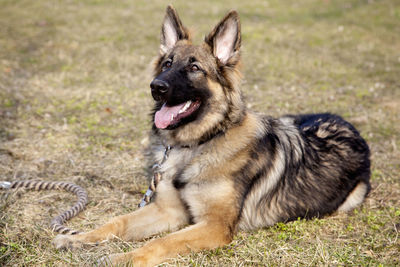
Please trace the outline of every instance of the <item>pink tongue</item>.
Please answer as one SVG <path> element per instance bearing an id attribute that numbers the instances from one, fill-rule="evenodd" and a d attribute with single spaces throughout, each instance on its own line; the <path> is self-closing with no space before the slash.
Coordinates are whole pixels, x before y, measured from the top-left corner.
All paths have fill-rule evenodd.
<path id="1" fill-rule="evenodd" d="M 167 107 L 165 103 L 160 110 L 155 113 L 155 124 L 157 128 L 164 129 L 168 127 L 171 123 L 172 122 L 171 118 L 173 115 L 175 119 L 176 118 L 180 109 L 187 103 L 182 103 L 182 104 L 170 107 Z"/>

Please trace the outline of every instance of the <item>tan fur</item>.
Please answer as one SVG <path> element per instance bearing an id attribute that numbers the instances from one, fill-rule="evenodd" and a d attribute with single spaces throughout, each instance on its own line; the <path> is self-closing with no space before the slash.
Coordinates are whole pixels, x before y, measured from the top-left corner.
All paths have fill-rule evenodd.
<path id="1" fill-rule="evenodd" d="M 228 233 L 222 234 L 225 229 L 225 227 L 215 222 L 210 221 L 196 224 L 162 238 L 151 241 L 143 247 L 131 252 L 111 255 L 108 260 L 114 265 L 130 261 L 134 263 L 133 266 L 138 267 L 155 265 L 166 259 L 176 256 L 176 254 L 186 254 L 192 251 L 197 251 L 219 247 L 230 242 L 232 240 L 228 237 Z"/>

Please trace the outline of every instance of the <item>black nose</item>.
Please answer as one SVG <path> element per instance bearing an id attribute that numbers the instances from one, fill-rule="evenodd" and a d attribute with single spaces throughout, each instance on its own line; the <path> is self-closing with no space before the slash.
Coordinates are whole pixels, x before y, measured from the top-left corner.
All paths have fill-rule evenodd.
<path id="1" fill-rule="evenodd" d="M 168 83 L 165 81 L 159 79 L 155 79 L 150 83 L 151 91 L 152 95 L 155 100 L 160 100 L 168 93 L 169 89 L 170 88 Z"/>

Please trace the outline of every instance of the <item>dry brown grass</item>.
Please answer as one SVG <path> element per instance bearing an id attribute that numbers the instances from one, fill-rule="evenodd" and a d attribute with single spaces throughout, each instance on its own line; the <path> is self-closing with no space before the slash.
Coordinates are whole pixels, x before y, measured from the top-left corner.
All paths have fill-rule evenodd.
<path id="1" fill-rule="evenodd" d="M 206 1 L 174 3 L 185 23 L 195 27 L 198 41 L 231 7 L 237 9 L 241 15 L 243 36 L 244 75 L 243 89 L 249 106 L 258 111 L 277 116 L 288 113 L 331 111 L 340 114 L 357 126 L 371 146 L 373 163 L 372 192 L 364 205 L 350 214 L 341 214 L 317 220 L 291 222 L 249 233 L 240 232 L 232 244 L 224 248 L 182 257 L 165 265 L 246 266 L 267 265 L 271 266 L 314 265 L 394 266 L 399 264 L 400 252 L 399 232 L 400 228 L 400 79 L 400 2 L 393 0 L 372 1 L 360 0 L 345 0 L 265 1 Z M 148 117 L 152 102 L 149 92 L 150 72 L 149 63 L 158 51 L 158 34 L 166 3 L 162 1 L 125 1 L 113 2 L 98 0 L 72 1 L 55 1 L 1 0 L 0 16 L 0 180 L 33 179 L 72 181 L 88 189 L 90 202 L 86 210 L 67 224 L 73 228 L 87 230 L 103 223 L 113 216 L 135 210 L 141 191 L 147 186 L 141 146 L 150 125 Z M 55 235 L 47 229 L 50 219 L 75 200 L 71 195 L 57 192 L 29 192 L 18 190 L 0 196 L 0 266 L 48 266 L 91 265 L 100 255 L 128 250 L 143 244 L 119 241 L 70 252 L 58 251 L 49 244 Z"/>

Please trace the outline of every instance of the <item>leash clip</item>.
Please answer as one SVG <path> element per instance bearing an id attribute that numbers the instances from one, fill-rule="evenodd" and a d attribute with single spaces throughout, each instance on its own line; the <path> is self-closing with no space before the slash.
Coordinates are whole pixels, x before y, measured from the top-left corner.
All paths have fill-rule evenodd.
<path id="1" fill-rule="evenodd" d="M 170 149 L 171 151 L 171 146 L 169 145 L 165 147 L 163 161 L 168 158 L 168 153 Z"/>

